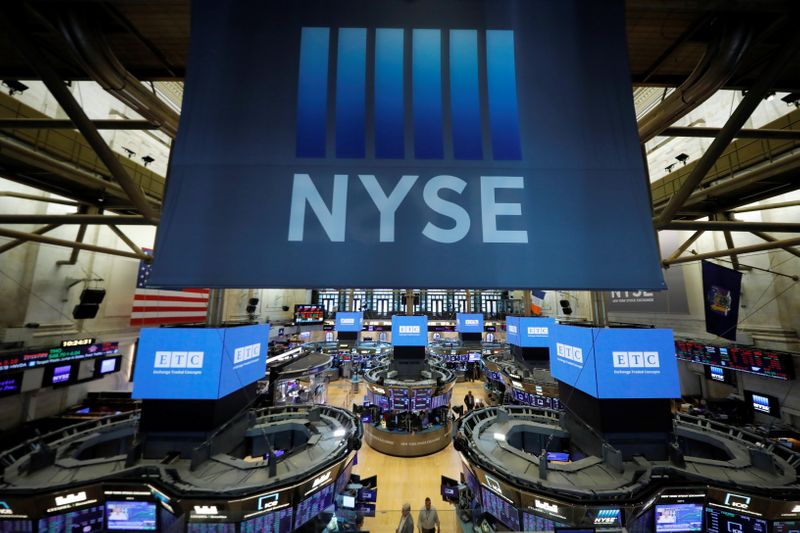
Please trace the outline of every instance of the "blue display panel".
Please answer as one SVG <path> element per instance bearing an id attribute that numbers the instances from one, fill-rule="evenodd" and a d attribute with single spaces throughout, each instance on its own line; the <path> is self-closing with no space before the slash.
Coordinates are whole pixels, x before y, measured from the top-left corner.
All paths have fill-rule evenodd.
<path id="1" fill-rule="evenodd" d="M 515 338 L 518 346 L 525 347 L 544 347 L 548 348 L 551 346 L 550 335 L 553 326 L 556 324 L 555 319 L 547 317 L 520 317 L 518 320 L 518 334 Z"/>
<path id="2" fill-rule="evenodd" d="M 411 405 L 411 410 L 417 411 L 430 409 L 432 405 L 431 389 L 416 389 L 413 391 L 414 395 Z"/>
<path id="3" fill-rule="evenodd" d="M 568 326 L 558 325 L 552 327 L 552 340 L 553 344 L 550 355 L 550 371 L 553 377 L 594 397 L 598 397 L 597 381 L 595 371 L 595 361 L 593 351 L 593 329 Z"/>
<path id="4" fill-rule="evenodd" d="M 500 496 L 489 490 L 485 487 L 481 487 L 482 500 L 483 504 L 483 509 L 505 525 L 515 531 L 520 529 L 519 513 L 516 508 Z"/>
<path id="5" fill-rule="evenodd" d="M 232 523 L 198 522 L 191 522 L 187 524 L 187 533 L 236 533 L 236 524 Z"/>
<path id="6" fill-rule="evenodd" d="M 322 512 L 327 508 L 333 504 L 334 498 L 334 484 L 330 484 L 300 502 L 296 509 L 296 514 L 294 528 L 298 528 Z"/>
<path id="7" fill-rule="evenodd" d="M 267 513 L 254 518 L 242 521 L 240 525 L 240 533 L 289 533 L 293 530 L 292 526 L 293 510 L 291 506 L 280 510 Z"/>
<path id="8" fill-rule="evenodd" d="M 545 531 L 553 531 L 556 526 L 560 524 L 548 519 L 536 515 L 531 513 L 522 512 L 523 522 L 523 530 L 526 531 L 536 532 Z"/>
<path id="9" fill-rule="evenodd" d="M 656 533 L 671 533 L 696 532 L 702 530 L 703 516 L 703 504 L 684 503 L 686 504 L 676 504 L 656 505 L 655 510 L 655 521 Z"/>
<path id="10" fill-rule="evenodd" d="M 507 343 L 513 345 L 519 345 L 520 340 L 519 325 L 519 317 L 513 316 L 506 316 L 506 331 Z"/>
<path id="11" fill-rule="evenodd" d="M 712 507 L 706 507 L 705 512 L 705 530 L 709 533 L 768 533 L 767 522 L 764 520 L 749 516 L 715 509 Z"/>
<path id="12" fill-rule="evenodd" d="M 363 325 L 363 312 L 337 312 L 335 319 L 335 330 L 341 332 L 358 332 L 362 331 Z"/>
<path id="13" fill-rule="evenodd" d="M 484 329 L 484 317 L 482 313 L 469 314 L 467 313 L 456 313 L 456 331 L 460 333 L 483 333 Z"/>
<path id="14" fill-rule="evenodd" d="M 427 316 L 412 316 L 394 315 L 392 318 L 392 344 L 395 346 L 427 346 Z"/>
<path id="15" fill-rule="evenodd" d="M 103 531 L 104 525 L 104 507 L 100 505 L 60 514 L 40 519 L 38 525 L 38 531 L 41 533 L 93 533 Z"/>
<path id="16" fill-rule="evenodd" d="M 32 533 L 33 529 L 33 522 L 30 520 L 10 520 L 6 519 L 4 520 L 0 520 L 0 533 Z"/>
<path id="17" fill-rule="evenodd" d="M 139 399 L 217 399 L 243 387 L 263 377 L 265 373 L 267 345 L 270 325 L 253 325 L 230 328 L 142 328 L 134 374 L 133 397 Z"/>
<path id="18" fill-rule="evenodd" d="M 680 390 L 672 329 L 613 329 L 583 328 L 559 325 L 554 328 L 553 348 L 551 355 L 551 373 L 555 378 L 595 397 L 604 399 L 680 398 Z"/>
<path id="19" fill-rule="evenodd" d="M 143 531 L 155 531 L 157 522 L 156 517 L 156 504 L 144 501 L 107 501 L 106 505 L 107 529 L 112 530 Z"/>
<path id="20" fill-rule="evenodd" d="M 391 392 L 392 403 L 391 403 L 393 411 L 408 411 L 410 408 L 409 389 L 392 389 Z"/>

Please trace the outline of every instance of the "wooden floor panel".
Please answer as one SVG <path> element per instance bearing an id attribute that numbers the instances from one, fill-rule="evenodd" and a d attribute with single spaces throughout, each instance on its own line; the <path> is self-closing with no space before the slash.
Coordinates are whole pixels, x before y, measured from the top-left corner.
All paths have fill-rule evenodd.
<path id="1" fill-rule="evenodd" d="M 363 477 L 378 475 L 377 517 L 365 519 L 365 528 L 374 533 L 392 533 L 398 525 L 403 503 L 408 502 L 411 506 L 416 528 L 417 515 L 424 504 L 424 498 L 428 495 L 439 512 L 443 533 L 458 532 L 453 506 L 443 501 L 440 495 L 440 475 L 458 479 L 461 472 L 460 457 L 451 444 L 439 453 L 417 458 L 402 458 L 390 456 L 374 451 L 364 442 L 358 454 L 358 463 L 352 471 Z M 329 384 L 327 400 L 329 405 L 351 408 L 353 403 L 361 403 L 365 390 L 363 382 L 357 395 L 351 392 L 351 382 L 344 380 L 339 380 Z M 482 382 L 457 383 L 454 389 L 452 405 L 461 405 L 468 389 L 476 397 L 486 401 Z"/>

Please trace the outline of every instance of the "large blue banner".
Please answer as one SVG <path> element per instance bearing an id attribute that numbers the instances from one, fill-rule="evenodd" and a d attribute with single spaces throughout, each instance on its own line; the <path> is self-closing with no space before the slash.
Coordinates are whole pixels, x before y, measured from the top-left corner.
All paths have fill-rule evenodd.
<path id="1" fill-rule="evenodd" d="M 337 312 L 335 318 L 335 330 L 339 332 L 361 332 L 363 327 L 363 312 Z"/>
<path id="2" fill-rule="evenodd" d="M 138 399 L 187 399 L 210 400 L 221 398 L 265 376 L 267 347 L 270 325 L 252 325 L 230 328 L 142 328 L 137 352 L 132 397 Z"/>
<path id="3" fill-rule="evenodd" d="M 484 329 L 484 316 L 480 313 L 456 313 L 456 332 L 463 333 L 483 333 Z"/>
<path id="4" fill-rule="evenodd" d="M 511 345 L 515 345 L 519 346 L 520 338 L 519 328 L 520 317 L 514 316 L 506 316 L 506 342 Z"/>
<path id="5" fill-rule="evenodd" d="M 555 319 L 548 317 L 519 317 L 519 332 L 517 340 L 518 345 L 522 347 L 551 347 L 551 342 L 550 337 L 552 332 L 552 328 L 556 325 Z"/>
<path id="6" fill-rule="evenodd" d="M 737 330 L 742 273 L 707 261 L 702 261 L 702 272 L 706 331 L 735 342 Z"/>
<path id="7" fill-rule="evenodd" d="M 427 346 L 428 337 L 427 316 L 420 316 L 393 315 L 392 320 L 392 346 Z"/>
<path id="8" fill-rule="evenodd" d="M 664 289 L 631 93 L 622 1 L 590 2 L 579 0 L 438 0 L 434 3 L 397 0 L 298 0 L 291 2 L 192 1 L 192 38 L 181 125 L 173 155 L 151 282 L 155 285 L 219 287 L 530 287 L 589 289 Z"/>
<path id="9" fill-rule="evenodd" d="M 680 388 L 672 329 L 628 329 L 586 328 L 558 325 L 553 328 L 551 355 L 551 373 L 555 378 L 597 398 L 611 399 L 680 398 Z"/>

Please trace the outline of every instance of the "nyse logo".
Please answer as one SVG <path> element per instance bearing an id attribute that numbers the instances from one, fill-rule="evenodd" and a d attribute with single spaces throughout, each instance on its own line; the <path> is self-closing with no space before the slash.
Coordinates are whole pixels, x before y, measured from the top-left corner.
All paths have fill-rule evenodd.
<path id="1" fill-rule="evenodd" d="M 518 334 L 518 330 L 517 326 L 512 324 L 508 324 L 507 326 L 507 330 L 509 334 L 516 335 Z"/>
<path id="2" fill-rule="evenodd" d="M 464 321 L 464 325 L 467 326 L 479 326 L 479 320 L 475 319 L 465 319 Z"/>
<path id="3" fill-rule="evenodd" d="M 534 506 L 535 504 L 535 508 L 548 513 L 555 514 L 559 514 L 559 508 L 557 505 L 544 501 L 535 498 Z"/>
<path id="4" fill-rule="evenodd" d="M 659 356 L 659 352 L 647 351 L 633 351 L 629 352 L 615 351 L 612 354 L 613 364 L 614 368 L 656 368 L 660 367 Z"/>
<path id="5" fill-rule="evenodd" d="M 418 335 L 421 331 L 420 326 L 416 325 L 398 325 L 398 333 L 402 335 Z"/>
<path id="6" fill-rule="evenodd" d="M 331 479 L 331 470 L 315 478 L 312 484 L 312 490 L 330 481 Z"/>
<path id="7" fill-rule="evenodd" d="M 583 354 L 581 348 L 568 345 L 560 343 L 556 343 L 556 349 L 557 357 L 563 358 L 583 365 Z"/>
<path id="8" fill-rule="evenodd" d="M 184 368 L 201 369 L 203 366 L 204 352 L 170 351 L 157 351 L 155 355 L 154 368 L 172 368 L 179 369 Z"/>
<path id="9" fill-rule="evenodd" d="M 725 499 L 725 504 L 729 506 L 744 510 L 746 510 L 750 507 L 751 498 L 747 496 L 731 493 L 727 493 Z"/>
<path id="10" fill-rule="evenodd" d="M 234 364 L 236 364 L 253 359 L 257 359 L 260 355 L 261 343 L 256 343 L 251 345 L 240 347 L 235 349 L 234 354 Z"/>
<path id="11" fill-rule="evenodd" d="M 340 324 L 343 325 L 355 325 L 355 318 L 341 318 L 340 320 Z"/>
<path id="12" fill-rule="evenodd" d="M 549 327 L 527 327 L 527 336 L 549 336 Z"/>
<path id="13" fill-rule="evenodd" d="M 60 506 L 73 504 L 87 500 L 87 495 L 85 491 L 81 491 L 81 492 L 70 494 L 64 496 L 60 496 L 55 498 L 55 502 L 56 506 Z"/>

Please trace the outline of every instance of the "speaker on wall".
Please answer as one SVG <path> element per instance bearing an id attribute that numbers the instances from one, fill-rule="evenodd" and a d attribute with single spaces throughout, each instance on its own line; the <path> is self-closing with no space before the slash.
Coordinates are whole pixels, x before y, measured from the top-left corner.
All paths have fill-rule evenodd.
<path id="1" fill-rule="evenodd" d="M 95 318 L 99 310 L 99 306 L 104 299 L 106 293 L 105 289 L 84 289 L 81 293 L 79 303 L 73 308 L 73 319 L 91 319 Z"/>
<path id="2" fill-rule="evenodd" d="M 258 298 L 251 298 L 248 300 L 248 304 L 246 307 L 246 313 L 251 314 L 255 313 L 257 304 L 258 304 L 259 300 Z"/>
<path id="3" fill-rule="evenodd" d="M 561 300 L 560 301 L 560 305 L 562 309 L 563 314 L 567 315 L 571 315 L 573 311 L 572 311 L 569 300 L 563 299 Z"/>
<path id="4" fill-rule="evenodd" d="M 80 304 L 95 304 L 99 305 L 104 299 L 106 293 L 105 289 L 84 289 L 80 296 Z"/>

